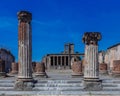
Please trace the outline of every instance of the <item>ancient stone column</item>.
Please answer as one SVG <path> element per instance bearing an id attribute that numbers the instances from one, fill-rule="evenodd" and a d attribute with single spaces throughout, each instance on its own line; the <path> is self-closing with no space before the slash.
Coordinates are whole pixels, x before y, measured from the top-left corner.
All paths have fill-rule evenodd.
<path id="1" fill-rule="evenodd" d="M 16 15 L 18 15 L 19 25 L 18 24 L 19 28 L 19 33 L 18 50 L 19 48 L 18 57 L 19 69 L 18 76 L 17 80 L 15 84 L 15 89 L 18 90 L 32 90 L 33 84 L 33 80 L 34 82 L 32 75 L 32 33 L 31 26 L 32 14 L 26 11 L 21 11 Z"/>
<path id="2" fill-rule="evenodd" d="M 12 67 L 11 65 L 12 70 L 11 70 L 10 74 L 17 74 L 18 72 L 18 64 L 16 62 L 12 62 Z"/>
<path id="3" fill-rule="evenodd" d="M 5 77 L 6 76 L 5 67 L 5 61 L 1 59 L 0 60 L 0 77 Z"/>
<path id="4" fill-rule="evenodd" d="M 35 76 L 39 77 L 37 76 L 42 77 L 47 77 L 47 75 L 45 71 L 45 66 L 44 62 L 39 63 L 38 61 L 36 64 L 36 71 Z"/>
<path id="5" fill-rule="evenodd" d="M 85 62 L 84 67 L 84 89 L 87 90 L 101 90 L 102 88 L 102 82 L 99 78 L 99 71 L 98 56 L 98 42 L 101 38 L 101 34 L 98 32 L 86 32 L 83 37 L 83 42 L 86 44 L 85 49 L 85 59 L 84 64 Z"/>

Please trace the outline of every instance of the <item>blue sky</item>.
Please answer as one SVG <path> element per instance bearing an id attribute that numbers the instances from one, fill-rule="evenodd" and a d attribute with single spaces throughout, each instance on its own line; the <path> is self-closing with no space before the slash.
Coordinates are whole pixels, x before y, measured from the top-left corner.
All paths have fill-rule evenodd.
<path id="1" fill-rule="evenodd" d="M 32 23 L 32 32 L 33 56 L 33 60 L 40 61 L 42 57 L 43 56 L 48 53 L 58 53 L 64 50 L 64 43 L 69 42 L 74 43 L 75 45 L 75 50 L 80 52 L 84 52 L 84 45 L 82 42 L 82 37 L 85 31 L 97 31 L 102 33 L 102 39 L 99 43 L 99 50 L 105 50 L 110 46 L 112 45 L 120 42 L 120 0 L 0 0 L 0 31 L 1 35 L 0 40 L 0 46 L 8 49 L 13 53 L 17 61 L 18 55 L 18 29 L 17 12 L 21 10 L 27 10 L 31 12 L 33 16 Z"/>

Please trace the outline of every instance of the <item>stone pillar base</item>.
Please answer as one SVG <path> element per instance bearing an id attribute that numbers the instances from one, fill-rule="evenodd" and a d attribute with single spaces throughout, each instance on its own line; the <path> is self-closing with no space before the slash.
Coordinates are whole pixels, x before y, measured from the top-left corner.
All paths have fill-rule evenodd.
<path id="1" fill-rule="evenodd" d="M 102 80 L 96 79 L 84 79 L 84 90 L 93 91 L 97 91 L 102 90 Z"/>
<path id="2" fill-rule="evenodd" d="M 48 78 L 48 74 L 47 76 L 46 72 L 37 72 L 36 71 L 35 76 L 38 77 Z"/>
<path id="3" fill-rule="evenodd" d="M 6 73 L 4 72 L 0 72 L 0 77 L 6 77 Z"/>
<path id="4" fill-rule="evenodd" d="M 34 86 L 34 80 L 32 79 L 17 79 L 15 83 L 14 89 L 20 91 L 32 91 L 32 90 Z"/>

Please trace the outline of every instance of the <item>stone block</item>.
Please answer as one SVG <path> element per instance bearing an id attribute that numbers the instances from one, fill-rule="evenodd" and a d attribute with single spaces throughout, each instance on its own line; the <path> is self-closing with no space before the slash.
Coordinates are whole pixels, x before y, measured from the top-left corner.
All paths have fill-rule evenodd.
<path id="1" fill-rule="evenodd" d="M 29 81 L 25 80 L 17 80 L 15 83 L 14 89 L 18 91 L 31 91 L 33 89 L 34 85 L 34 81 L 29 80 L 31 81 L 27 80 Z"/>
<path id="2" fill-rule="evenodd" d="M 83 84 L 84 82 L 84 90 L 89 91 L 97 91 L 102 90 L 102 80 L 96 79 L 91 79 L 87 80 L 84 80 Z"/>

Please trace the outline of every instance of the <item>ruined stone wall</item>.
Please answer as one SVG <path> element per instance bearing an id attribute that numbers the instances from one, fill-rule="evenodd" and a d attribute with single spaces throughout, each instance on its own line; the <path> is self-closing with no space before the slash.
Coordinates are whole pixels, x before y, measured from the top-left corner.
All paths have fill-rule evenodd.
<path id="1" fill-rule="evenodd" d="M 108 64 L 108 69 L 110 73 L 111 73 L 113 66 L 113 61 L 116 60 L 120 60 L 120 45 L 113 47 L 107 50 L 106 54 L 105 55 L 105 63 Z"/>
<path id="2" fill-rule="evenodd" d="M 13 55 L 10 54 L 10 53 L 3 50 L 0 50 L 0 58 L 4 60 L 5 62 L 5 71 L 8 72 L 9 72 L 9 69 L 11 69 L 11 65 L 13 61 L 14 62 L 15 61 Z"/>

